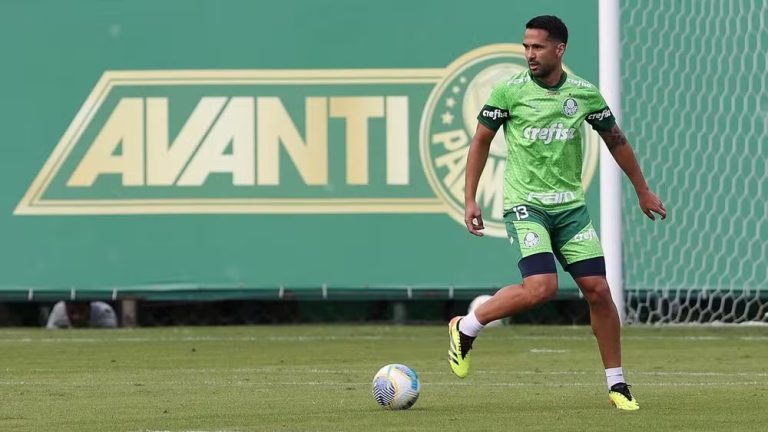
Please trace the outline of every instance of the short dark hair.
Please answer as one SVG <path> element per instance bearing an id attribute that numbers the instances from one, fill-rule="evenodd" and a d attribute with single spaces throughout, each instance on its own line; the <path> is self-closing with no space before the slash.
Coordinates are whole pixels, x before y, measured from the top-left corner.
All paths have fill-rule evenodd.
<path id="1" fill-rule="evenodd" d="M 546 30 L 549 34 L 550 38 L 563 43 L 567 45 L 568 37 L 568 29 L 561 19 L 556 16 L 548 15 L 541 15 L 533 18 L 526 23 L 526 29 L 539 29 Z"/>

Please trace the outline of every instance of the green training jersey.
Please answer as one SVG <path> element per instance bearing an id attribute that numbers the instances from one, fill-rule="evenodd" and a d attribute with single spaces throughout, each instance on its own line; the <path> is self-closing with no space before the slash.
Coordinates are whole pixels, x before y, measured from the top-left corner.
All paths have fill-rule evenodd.
<path id="1" fill-rule="evenodd" d="M 496 130 L 503 125 L 507 148 L 507 153 L 504 190 L 504 203 L 505 211 L 518 204 L 529 204 L 551 211 L 561 211 L 585 205 L 584 191 L 581 185 L 582 165 L 581 126 L 585 120 L 597 131 L 611 130 L 615 123 L 615 119 L 599 91 L 594 85 L 579 77 L 563 73 L 562 80 L 552 88 L 539 81 L 526 70 L 495 86 L 488 101 L 478 116 L 478 120 L 489 129 Z"/>

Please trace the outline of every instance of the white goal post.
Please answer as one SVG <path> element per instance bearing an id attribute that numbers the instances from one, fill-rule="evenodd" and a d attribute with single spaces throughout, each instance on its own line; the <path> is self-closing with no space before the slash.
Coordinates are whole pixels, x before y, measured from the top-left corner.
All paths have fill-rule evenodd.
<path id="1" fill-rule="evenodd" d="M 606 261 L 607 279 L 611 289 L 612 297 L 620 316 L 620 321 L 624 324 L 626 316 L 623 272 L 621 194 L 621 172 L 607 148 L 602 144 L 600 154 L 600 234 Z M 599 0 L 599 87 L 618 122 L 621 118 L 620 57 L 621 52 L 619 32 L 620 22 L 619 0 Z"/>

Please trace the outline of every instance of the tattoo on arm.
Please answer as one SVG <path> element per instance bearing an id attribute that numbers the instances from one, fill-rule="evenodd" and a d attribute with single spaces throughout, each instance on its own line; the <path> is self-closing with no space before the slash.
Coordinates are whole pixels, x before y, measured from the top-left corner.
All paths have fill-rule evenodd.
<path id="1" fill-rule="evenodd" d="M 628 142 L 622 131 L 618 125 L 614 125 L 611 130 L 600 132 L 600 135 L 606 144 L 609 151 L 613 151 L 617 147 L 628 144 Z"/>

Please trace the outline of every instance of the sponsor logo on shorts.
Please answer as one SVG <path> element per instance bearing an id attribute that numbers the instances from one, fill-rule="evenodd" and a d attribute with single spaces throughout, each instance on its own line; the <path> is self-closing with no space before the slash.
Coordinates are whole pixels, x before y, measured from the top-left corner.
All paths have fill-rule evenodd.
<path id="1" fill-rule="evenodd" d="M 598 238 L 596 231 L 592 228 L 589 229 L 581 232 L 575 235 L 572 240 L 575 242 L 580 242 L 593 240 Z"/>

